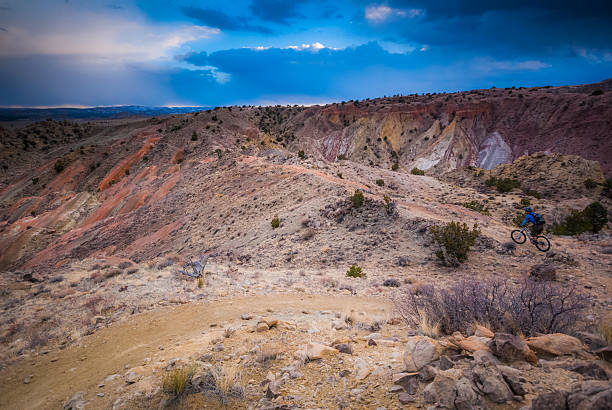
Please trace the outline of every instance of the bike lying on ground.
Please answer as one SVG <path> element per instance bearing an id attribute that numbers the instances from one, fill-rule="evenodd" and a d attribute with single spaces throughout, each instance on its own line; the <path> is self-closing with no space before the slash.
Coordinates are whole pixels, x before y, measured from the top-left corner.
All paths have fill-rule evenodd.
<path id="1" fill-rule="evenodd" d="M 537 237 L 532 237 L 531 232 L 525 226 L 521 229 L 516 229 L 511 232 L 511 238 L 514 242 L 518 244 L 522 244 L 526 242 L 527 238 L 535 245 L 537 249 L 543 252 L 547 252 L 551 246 L 549 239 L 545 236 L 541 235 L 535 236 Z"/>

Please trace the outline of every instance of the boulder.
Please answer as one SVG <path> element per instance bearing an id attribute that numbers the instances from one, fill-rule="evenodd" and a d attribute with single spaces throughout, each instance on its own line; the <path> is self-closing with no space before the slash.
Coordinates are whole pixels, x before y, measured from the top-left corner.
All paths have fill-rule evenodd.
<path id="1" fill-rule="evenodd" d="M 478 395 L 475 390 L 473 383 L 467 378 L 464 377 L 457 381 L 455 388 L 456 390 L 456 397 L 454 403 L 456 409 L 461 410 L 469 410 L 474 409 L 475 405 L 479 399 Z"/>
<path id="2" fill-rule="evenodd" d="M 490 330 L 487 328 L 483 326 L 477 325 L 475 329 L 474 336 L 481 337 L 489 338 L 493 338 L 494 337 L 494 333 Z"/>
<path id="3" fill-rule="evenodd" d="M 446 370 L 450 369 L 455 366 L 454 365 L 455 363 L 451 360 L 448 358 L 449 357 L 445 355 L 440 358 L 440 365 L 439 363 L 440 370 Z"/>
<path id="4" fill-rule="evenodd" d="M 523 396 L 527 393 L 522 384 L 520 380 L 520 370 L 507 366 L 499 365 L 495 367 L 501 372 L 501 373 L 505 382 L 516 396 Z"/>
<path id="5" fill-rule="evenodd" d="M 578 332 L 574 335 L 589 348 L 588 349 L 592 351 L 606 347 L 608 344 L 604 338 L 600 335 L 586 332 Z"/>
<path id="6" fill-rule="evenodd" d="M 533 364 L 537 364 L 537 358 L 534 353 L 524 341 L 519 337 L 514 335 L 502 333 L 496 333 L 494 337 L 489 344 L 489 347 L 492 353 L 503 361 L 508 363 L 516 361 L 525 361 Z"/>
<path id="7" fill-rule="evenodd" d="M 454 409 L 455 407 L 455 402 L 457 395 L 456 384 L 456 380 L 448 376 L 441 373 L 438 373 L 433 381 L 423 390 L 423 397 L 426 403 L 435 403 L 437 408 Z"/>
<path id="8" fill-rule="evenodd" d="M 418 380 L 418 374 L 414 373 L 409 373 L 404 372 L 398 373 L 393 375 L 393 383 L 402 387 L 404 391 L 411 395 L 415 394 L 418 390 L 419 385 Z"/>
<path id="9" fill-rule="evenodd" d="M 567 410 L 567 401 L 568 393 L 560 391 L 553 391 L 553 392 L 541 394 L 535 399 L 532 402 L 531 410 Z"/>
<path id="10" fill-rule="evenodd" d="M 579 385 L 575 385 L 571 392 L 558 391 L 542 394 L 533 400 L 531 410 L 606 410 L 612 408 L 612 382 L 608 382 L 591 380 L 583 382 Z"/>
<path id="11" fill-rule="evenodd" d="M 567 370 L 578 373 L 588 378 L 591 378 L 599 380 L 608 380 L 608 375 L 605 369 L 595 362 L 587 361 L 580 361 L 570 366 L 566 367 Z"/>
<path id="12" fill-rule="evenodd" d="M 426 382 L 430 381 L 434 379 L 437 373 L 437 369 L 430 365 L 425 365 L 419 372 L 419 377 L 422 381 Z"/>
<path id="13" fill-rule="evenodd" d="M 409 338 L 408 342 L 406 344 L 403 358 L 407 371 L 412 372 L 416 372 L 428 364 L 439 358 L 439 347 L 436 341 L 426 336 L 414 336 Z"/>
<path id="14" fill-rule="evenodd" d="M 308 360 L 318 360 L 340 353 L 337 349 L 318 343 L 309 343 L 306 347 L 305 352 Z"/>
<path id="15" fill-rule="evenodd" d="M 587 356 L 586 352 L 586 348 L 580 340 L 574 337 L 560 333 L 556 333 L 554 334 L 548 334 L 529 338 L 525 341 L 529 347 L 538 354 L 550 356 L 576 355 L 582 357 Z"/>
<path id="16" fill-rule="evenodd" d="M 612 360 L 612 346 L 607 346 L 602 348 L 593 350 L 593 354 L 594 353 L 598 355 L 604 360 L 611 362 Z"/>
<path id="17" fill-rule="evenodd" d="M 552 265 L 546 264 L 538 264 L 531 267 L 530 271 L 530 275 L 534 280 L 539 281 L 556 281 L 556 269 Z"/>
<path id="18" fill-rule="evenodd" d="M 500 361 L 488 350 L 478 350 L 473 353 L 473 356 L 475 363 L 485 364 L 485 365 L 489 364 L 496 365 L 500 364 Z"/>
<path id="19" fill-rule="evenodd" d="M 492 366 L 476 365 L 472 370 L 474 382 L 479 391 L 489 399 L 495 403 L 503 403 L 513 399 L 513 393 L 506 383 L 501 372 L 497 368 Z"/>

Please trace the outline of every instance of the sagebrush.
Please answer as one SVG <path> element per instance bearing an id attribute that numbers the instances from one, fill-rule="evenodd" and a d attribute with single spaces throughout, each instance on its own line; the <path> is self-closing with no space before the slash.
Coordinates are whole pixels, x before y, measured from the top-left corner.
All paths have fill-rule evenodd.
<path id="1" fill-rule="evenodd" d="M 433 226 L 429 229 L 434 238 L 439 245 L 441 249 L 435 253 L 437 257 L 450 266 L 456 266 L 466 261 L 469 249 L 474 245 L 476 239 L 481 234 L 476 223 L 471 230 L 465 223 L 452 221 L 443 226 Z"/>
<path id="2" fill-rule="evenodd" d="M 589 231 L 595 233 L 599 232 L 608 222 L 607 211 L 605 207 L 598 202 L 593 202 L 581 211 L 573 210 L 570 215 L 566 217 L 562 223 L 553 226 L 553 233 L 559 235 L 575 235 Z"/>
<path id="3" fill-rule="evenodd" d="M 358 208 L 364 204 L 365 199 L 363 194 L 360 190 L 356 189 L 354 193 L 350 198 L 351 201 L 354 208 Z"/>
<path id="4" fill-rule="evenodd" d="M 490 280 L 464 280 L 446 288 L 424 285 L 419 287 L 418 292 L 414 291 L 398 294 L 395 301 L 398 312 L 408 325 L 416 328 L 421 327 L 424 318 L 435 319 L 440 331 L 445 334 L 451 334 L 456 331 L 469 335 L 475 323 L 487 323 L 494 332 L 504 332 L 528 336 L 552 333 L 567 333 L 579 327 L 585 313 L 591 301 L 589 296 L 580 292 L 577 287 L 553 282 L 537 281 L 527 278 L 516 284 L 507 280 L 496 279 Z"/>

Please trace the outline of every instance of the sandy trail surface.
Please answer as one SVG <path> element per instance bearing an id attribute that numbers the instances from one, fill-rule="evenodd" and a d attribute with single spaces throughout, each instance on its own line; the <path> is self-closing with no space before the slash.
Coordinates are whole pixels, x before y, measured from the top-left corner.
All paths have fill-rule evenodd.
<path id="1" fill-rule="evenodd" d="M 263 314 L 272 310 L 274 315 L 298 313 L 306 309 L 343 311 L 357 304 L 363 312 L 379 312 L 383 309 L 389 311 L 393 308 L 390 302 L 380 298 L 369 298 L 354 296 L 314 296 L 298 295 L 266 295 L 199 304 L 187 304 L 139 314 L 84 338 L 76 345 L 33 358 L 27 358 L 0 372 L 0 409 L 50 409 L 61 408 L 66 400 L 79 391 L 94 391 L 97 385 L 111 374 L 125 374 L 126 365 L 132 366 L 143 363 L 145 358 L 159 351 L 160 346 L 174 345 L 177 340 L 198 335 L 215 323 L 239 319 L 242 313 Z M 109 396 L 107 401 L 98 401 L 94 404 L 88 404 L 88 408 L 113 406 Z M 24 384 L 24 378 L 32 374 L 30 384 Z"/>

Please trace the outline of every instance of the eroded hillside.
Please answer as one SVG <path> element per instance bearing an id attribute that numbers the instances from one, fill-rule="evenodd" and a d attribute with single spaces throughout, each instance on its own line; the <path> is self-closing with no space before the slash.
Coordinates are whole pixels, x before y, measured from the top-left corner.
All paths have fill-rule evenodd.
<path id="1" fill-rule="evenodd" d="M 388 98 L 312 107 L 232 107 L 168 117 L 75 123 L 47 121 L 2 129 L 0 200 L 0 273 L 3 316 L 0 325 L 5 390 L 0 406 L 58 407 L 81 389 L 91 407 L 150 407 L 164 401 L 158 375 L 180 363 L 198 362 L 198 378 L 207 377 L 210 366 L 234 364 L 253 376 L 236 408 L 258 400 L 258 406 L 346 407 L 397 406 L 397 397 L 388 393 L 402 367 L 400 347 L 414 331 L 392 309 L 403 291 L 417 294 L 431 284 L 448 287 L 465 280 L 505 279 L 519 285 L 534 265 L 553 266 L 556 282 L 578 288 L 592 304 L 580 325 L 591 330 L 610 316 L 611 244 L 609 229 L 577 237 L 551 236 L 552 252 L 542 253 L 529 244 L 509 244 L 509 233 L 527 202 L 553 223 L 596 200 L 611 209 L 603 175 L 610 172 L 610 82 L 592 86 L 529 89 L 483 90 L 462 93 Z M 435 255 L 439 248 L 429 227 L 452 221 L 478 224 L 481 233 L 464 264 L 458 267 L 443 266 Z M 319 343 L 356 349 L 345 364 L 341 357 L 304 368 L 292 361 L 294 354 Z M 529 392 L 513 399 L 512 407 L 530 402 L 554 383 L 541 368 L 529 369 Z M 458 338 L 435 342 L 463 369 L 472 369 L 471 350 Z M 205 254 L 211 256 L 200 283 L 176 271 L 184 261 Z M 520 180 L 522 187 L 500 192 L 485 182 L 492 177 Z M 81 382 L 76 388 L 66 381 L 51 394 L 49 382 L 74 371 Z M 259 358 L 270 343 L 279 352 L 270 369 Z M 367 274 L 364 278 L 348 278 L 345 273 L 355 263 Z M 571 371 L 554 370 L 568 389 L 572 383 Z M 417 384 L 410 396 L 421 406 L 424 384 Z M 328 381 L 332 387 L 320 387 L 321 397 L 310 398 L 306 391 Z M 191 396 L 187 409 L 211 402 Z M 358 190 L 365 195 L 359 207 L 349 198 Z M 490 403 L 490 397 L 479 393 L 472 403 Z M 145 324 L 161 323 L 164 331 L 153 332 Z M 272 384 L 283 375 L 283 395 Z M 188 315 L 203 315 L 190 329 Z M 304 380 L 294 390 L 285 378 Z M 425 169 L 427 175 L 412 175 L 411 168 Z M 145 322 L 137 314 L 151 310 Z M 187 305 L 181 317 L 177 305 Z M 28 401 L 33 391 L 42 397 Z M 544 386 L 533 381 L 545 377 Z"/>

